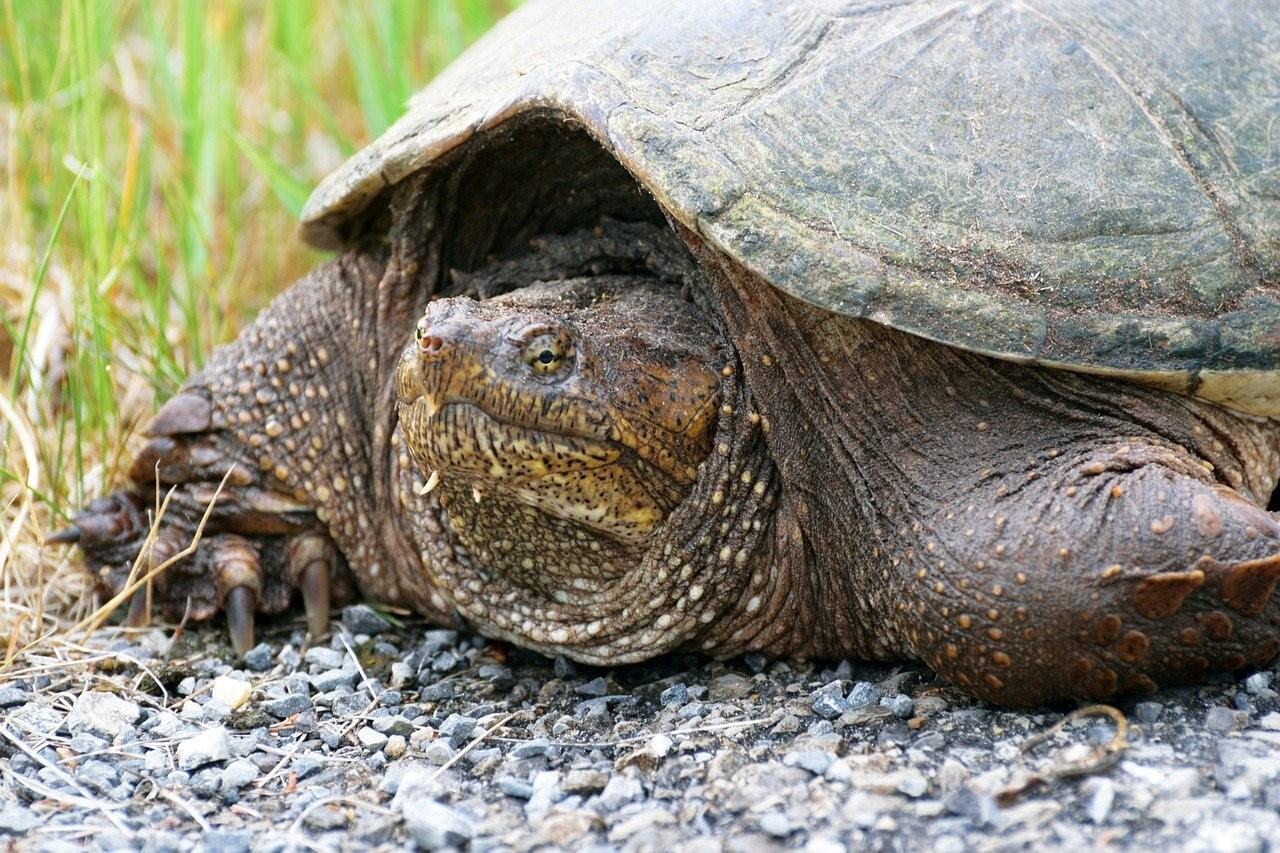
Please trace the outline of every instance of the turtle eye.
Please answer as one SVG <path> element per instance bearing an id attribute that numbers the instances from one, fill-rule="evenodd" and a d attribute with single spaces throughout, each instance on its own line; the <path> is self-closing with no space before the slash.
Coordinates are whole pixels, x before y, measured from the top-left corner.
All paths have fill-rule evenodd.
<path id="1" fill-rule="evenodd" d="M 524 346 L 523 359 L 536 375 L 551 375 L 561 370 L 572 355 L 572 348 L 565 334 L 544 333 L 534 336 Z"/>

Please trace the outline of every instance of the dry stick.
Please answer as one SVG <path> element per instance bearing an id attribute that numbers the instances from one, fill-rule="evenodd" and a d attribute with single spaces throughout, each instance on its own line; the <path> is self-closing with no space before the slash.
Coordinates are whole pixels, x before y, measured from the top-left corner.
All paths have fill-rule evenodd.
<path id="1" fill-rule="evenodd" d="M 376 701 L 378 697 L 373 688 L 364 669 L 356 655 L 344 636 L 339 633 L 338 637 L 348 654 L 355 664 L 360 674 L 362 681 L 369 693 L 372 699 Z"/>
<path id="2" fill-rule="evenodd" d="M 0 723 L 0 734 L 30 758 L 62 778 L 86 800 L 85 804 L 98 810 L 122 832 L 131 838 L 135 834 L 114 815 L 109 807 L 97 800 L 71 776 L 60 767 L 46 759 L 37 752 L 33 750 L 10 730 L 7 724 Z M 18 776 L 11 768 L 8 772 Z M 43 791 L 38 791 L 47 796 L 51 795 Z M 25 783 L 33 780 L 24 780 Z"/>
<path id="3" fill-rule="evenodd" d="M 0 393 L 0 413 L 12 428 L 21 448 L 26 468 L 25 495 L 12 523 L 6 528 L 0 541 L 0 575 L 7 577 L 6 569 L 19 533 L 30 512 L 33 494 L 39 491 L 39 465 L 34 436 L 26 421 L 8 399 L 7 395 Z"/>

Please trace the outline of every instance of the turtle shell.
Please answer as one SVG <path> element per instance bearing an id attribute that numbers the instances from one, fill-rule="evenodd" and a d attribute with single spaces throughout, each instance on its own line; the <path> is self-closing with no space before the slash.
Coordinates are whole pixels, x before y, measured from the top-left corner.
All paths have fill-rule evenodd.
<path id="1" fill-rule="evenodd" d="M 934 0 L 858 3 L 697 0 L 534 0 L 520 7 L 413 99 L 406 116 L 322 183 L 304 208 L 304 238 L 321 247 L 339 247 L 385 189 L 493 130 L 535 113 L 578 126 L 673 218 L 774 285 L 808 302 L 976 352 L 1148 382 L 1258 414 L 1280 415 L 1280 9 L 1273 0 Z"/>

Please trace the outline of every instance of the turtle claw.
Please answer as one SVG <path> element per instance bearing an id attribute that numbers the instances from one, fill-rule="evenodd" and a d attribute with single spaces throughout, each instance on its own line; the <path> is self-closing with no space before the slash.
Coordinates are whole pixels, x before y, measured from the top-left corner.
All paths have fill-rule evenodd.
<path id="1" fill-rule="evenodd" d="M 82 535 L 82 531 L 77 525 L 73 524 L 57 531 L 45 538 L 44 543 L 47 545 L 58 545 L 75 544 L 80 541 Z"/>
<path id="2" fill-rule="evenodd" d="M 130 628 L 141 628 L 150 622 L 151 610 L 149 604 L 149 588 L 144 584 L 132 596 L 124 625 Z"/>
<path id="3" fill-rule="evenodd" d="M 313 561 L 303 570 L 299 579 L 299 584 L 307 616 L 308 630 L 314 641 L 328 632 L 331 612 L 330 592 L 331 576 L 329 565 L 323 561 Z"/>
<path id="4" fill-rule="evenodd" d="M 254 591 L 246 586 L 238 586 L 229 590 L 224 598 L 223 605 L 226 615 L 228 631 L 232 647 L 237 655 L 242 656 L 254 647 L 255 631 L 254 616 L 256 605 L 256 597 Z"/>

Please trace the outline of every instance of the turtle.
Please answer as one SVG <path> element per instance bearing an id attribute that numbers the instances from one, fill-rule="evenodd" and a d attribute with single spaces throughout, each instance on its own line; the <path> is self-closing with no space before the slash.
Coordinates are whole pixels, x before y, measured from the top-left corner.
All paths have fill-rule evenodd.
<path id="1" fill-rule="evenodd" d="M 326 631 L 332 604 L 361 595 L 540 652 L 596 665 L 622 665 L 681 649 L 712 656 L 922 661 L 942 679 L 985 701 L 1016 707 L 1144 692 L 1269 663 L 1280 653 L 1280 525 L 1272 499 L 1280 472 L 1280 19 L 1268 0 L 921 0 L 872 4 L 719 0 L 531 0 L 507 17 L 411 101 L 403 118 L 319 185 L 303 210 L 302 237 L 336 255 L 293 284 L 159 409 L 124 487 L 87 505 L 57 541 L 77 541 L 102 593 L 130 601 L 129 618 L 225 615 L 237 650 L 253 644 L 255 617 L 287 610 L 299 590 L 313 635 Z"/>

